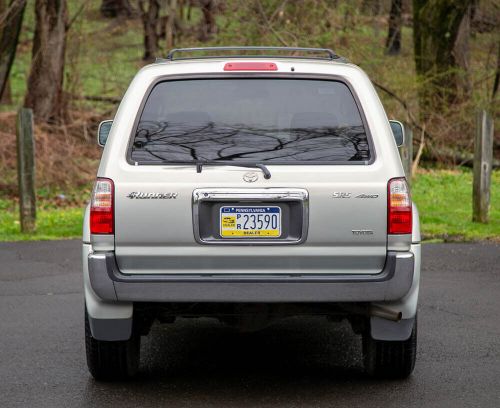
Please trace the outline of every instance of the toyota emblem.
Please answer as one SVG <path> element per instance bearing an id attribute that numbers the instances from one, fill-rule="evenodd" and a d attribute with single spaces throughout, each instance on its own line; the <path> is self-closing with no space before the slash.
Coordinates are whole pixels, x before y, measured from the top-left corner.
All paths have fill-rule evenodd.
<path id="1" fill-rule="evenodd" d="M 258 180 L 258 174 L 254 172 L 249 172 L 245 174 L 244 173 L 243 179 L 245 182 L 252 183 Z"/>

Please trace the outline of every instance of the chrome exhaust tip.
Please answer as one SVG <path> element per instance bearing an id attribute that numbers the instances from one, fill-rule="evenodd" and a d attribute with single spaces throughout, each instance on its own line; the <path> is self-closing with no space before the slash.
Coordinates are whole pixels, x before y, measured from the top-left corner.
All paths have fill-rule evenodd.
<path id="1" fill-rule="evenodd" d="M 398 312 L 379 306 L 371 306 L 369 312 L 370 316 L 374 316 L 393 321 L 397 322 L 401 320 L 402 318 L 402 312 Z"/>

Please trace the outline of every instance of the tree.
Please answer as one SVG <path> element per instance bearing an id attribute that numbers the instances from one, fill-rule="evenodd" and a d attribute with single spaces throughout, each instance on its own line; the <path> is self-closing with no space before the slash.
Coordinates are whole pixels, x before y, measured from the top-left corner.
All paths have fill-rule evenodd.
<path id="1" fill-rule="evenodd" d="M 62 118 L 64 110 L 64 106 L 62 98 L 66 42 L 66 35 L 68 20 L 68 14 L 66 0 L 36 0 L 35 7 L 36 24 L 32 52 L 32 60 L 25 100 L 25 106 L 33 109 L 36 121 L 56 121 Z"/>
<path id="2" fill-rule="evenodd" d="M 143 58 L 145 60 L 150 60 L 156 56 L 158 51 L 159 33 L 158 33 L 160 5 L 159 0 L 139 0 L 138 4 L 143 24 L 144 36 L 144 44 L 145 50 Z"/>
<path id="3" fill-rule="evenodd" d="M 497 59 L 496 70 L 493 87 L 492 95 L 491 99 L 493 100 L 491 101 L 495 101 L 496 95 L 497 94 L 500 82 L 500 42 L 498 43 L 497 54 Z"/>
<path id="4" fill-rule="evenodd" d="M 217 32 L 217 28 L 215 16 L 216 6 L 216 0 L 199 0 L 199 2 L 203 16 L 201 22 L 201 26 L 199 38 L 203 42 L 207 41 Z"/>
<path id="5" fill-rule="evenodd" d="M 177 9 L 177 0 L 168 0 L 167 9 L 166 25 L 165 29 L 166 49 L 169 50 L 173 48 L 174 44 L 174 39 L 176 32 L 175 27 L 176 29 L 177 17 L 176 19 Z"/>
<path id="6" fill-rule="evenodd" d="M 457 76 L 457 81 L 459 88 L 464 90 L 464 95 L 469 96 L 471 92 L 471 87 L 469 75 L 469 60 L 470 52 L 469 41 L 471 34 L 472 8 L 472 4 L 468 6 L 468 7 L 459 27 L 457 37 L 452 52 L 456 60 L 457 65 L 460 69 Z M 472 0 L 471 4 L 474 3 L 478 0 Z"/>
<path id="7" fill-rule="evenodd" d="M 10 82 L 11 81 L 7 80 L 5 85 L 3 93 L 0 96 L 0 105 L 4 104 L 9 105 L 7 104 L 12 104 L 12 93 L 11 89 Z"/>
<path id="8" fill-rule="evenodd" d="M 419 101 L 422 120 L 428 120 L 432 112 L 441 113 L 445 111 L 447 106 L 456 102 L 461 93 L 460 80 L 461 70 L 465 69 L 460 61 L 464 56 L 456 48 L 460 30 L 463 20 L 468 14 L 469 9 L 474 0 L 413 0 L 414 40 L 416 72 L 423 81 L 419 94 Z"/>
<path id="9" fill-rule="evenodd" d="M 373 16 L 376 16 L 380 14 L 381 4 L 380 5 L 380 0 L 363 0 L 361 6 L 361 12 L 364 14 L 369 14 Z"/>
<path id="10" fill-rule="evenodd" d="M 0 0 L 0 99 L 2 96 L 7 86 L 10 71 L 14 60 L 20 32 L 22 24 L 23 16 L 26 4 L 26 0 L 11 0 L 8 7 L 5 8 L 6 0 Z"/>
<path id="11" fill-rule="evenodd" d="M 124 17 L 128 18 L 134 15 L 134 10 L 131 5 L 129 0 L 102 0 L 100 11 L 102 16 L 108 18 Z"/>
<path id="12" fill-rule="evenodd" d="M 386 42 L 386 52 L 391 55 L 396 55 L 400 53 L 401 47 L 401 41 L 402 19 L 402 0 L 392 0 L 391 5 L 389 17 L 388 34 Z"/>

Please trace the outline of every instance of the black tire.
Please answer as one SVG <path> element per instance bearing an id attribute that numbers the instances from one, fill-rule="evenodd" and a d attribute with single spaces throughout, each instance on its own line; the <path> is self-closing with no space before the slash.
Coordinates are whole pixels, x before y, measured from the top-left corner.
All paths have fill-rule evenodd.
<path id="1" fill-rule="evenodd" d="M 124 341 L 102 341 L 94 339 L 91 334 L 90 326 L 86 307 L 85 309 L 85 341 L 87 362 L 88 368 L 92 376 L 97 380 L 107 381 L 124 380 L 133 377 L 138 371 L 140 355 L 140 335 L 133 335 L 130 340 Z"/>
<path id="2" fill-rule="evenodd" d="M 414 324 L 410 338 L 404 341 L 388 341 L 374 340 L 367 332 L 363 337 L 363 349 L 365 369 L 368 374 L 376 378 L 380 378 L 403 379 L 408 377 L 413 371 L 416 359 L 417 343 L 417 318 L 415 318 Z"/>

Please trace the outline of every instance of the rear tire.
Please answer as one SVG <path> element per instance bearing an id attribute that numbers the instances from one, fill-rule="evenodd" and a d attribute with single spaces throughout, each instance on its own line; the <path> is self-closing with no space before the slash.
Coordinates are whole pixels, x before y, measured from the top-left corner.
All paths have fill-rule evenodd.
<path id="1" fill-rule="evenodd" d="M 90 327 L 89 320 L 86 308 L 85 309 L 85 339 L 87 363 L 91 375 L 97 380 L 107 381 L 122 380 L 133 377 L 138 371 L 140 356 L 140 336 L 135 334 L 127 341 L 105 341 L 97 340 L 92 337 Z"/>
<path id="2" fill-rule="evenodd" d="M 417 341 L 417 318 L 415 317 L 414 325 L 409 339 L 402 341 L 388 341 L 376 340 L 371 337 L 370 333 L 365 333 L 363 337 L 363 349 L 365 369 L 368 374 L 376 378 L 380 378 L 403 379 L 408 377 L 413 371 L 416 359 Z"/>

